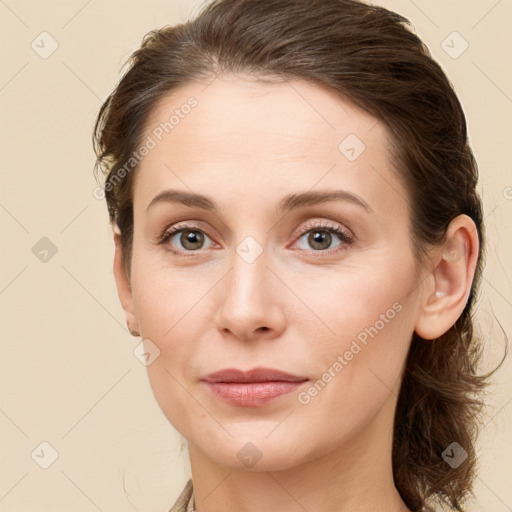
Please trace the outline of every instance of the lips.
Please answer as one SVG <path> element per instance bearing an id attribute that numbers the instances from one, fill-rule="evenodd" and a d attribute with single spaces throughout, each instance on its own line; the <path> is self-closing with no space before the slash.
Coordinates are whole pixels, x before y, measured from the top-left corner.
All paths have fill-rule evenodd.
<path id="1" fill-rule="evenodd" d="M 283 371 L 262 367 L 258 367 L 247 371 L 243 371 L 236 369 L 225 369 L 211 374 L 201 379 L 206 382 L 213 383 L 250 383 L 273 382 L 303 382 L 308 380 L 308 377 L 294 375 Z"/>
<path id="2" fill-rule="evenodd" d="M 209 389 L 213 396 L 220 400 L 239 407 L 261 407 L 274 402 L 288 394 L 299 389 L 308 378 L 269 368 L 259 367 L 245 372 L 237 369 L 225 369 L 211 374 L 201 379 Z"/>

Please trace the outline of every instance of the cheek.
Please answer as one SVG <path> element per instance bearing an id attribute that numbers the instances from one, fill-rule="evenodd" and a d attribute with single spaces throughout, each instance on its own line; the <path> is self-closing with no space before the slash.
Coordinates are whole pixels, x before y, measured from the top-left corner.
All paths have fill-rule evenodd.
<path id="1" fill-rule="evenodd" d="M 311 308 L 322 313 L 318 315 L 331 332 L 324 328 L 325 335 L 315 341 L 314 347 L 309 347 L 311 360 L 317 362 L 315 378 L 320 380 L 319 390 L 325 382 L 339 396 L 343 395 L 345 401 L 351 402 L 354 407 L 360 407 L 359 399 L 371 402 L 382 400 L 400 383 L 400 377 L 412 336 L 414 323 L 414 306 L 415 294 L 411 292 L 415 278 L 414 267 L 410 261 L 397 266 L 391 262 L 387 265 L 373 266 L 373 271 L 355 272 L 325 283 L 328 293 L 323 295 L 310 293 Z M 330 395 L 329 400 L 338 400 L 334 395 Z"/>
<path id="2" fill-rule="evenodd" d="M 371 422 L 383 407 L 398 396 L 403 366 L 410 343 L 410 322 L 407 307 L 397 301 L 389 307 L 388 301 L 383 301 L 385 308 L 377 307 L 366 310 L 351 310 L 346 312 L 347 318 L 342 313 L 338 318 L 338 334 L 334 343 L 317 346 L 311 351 L 309 359 L 316 371 L 310 386 L 297 396 L 298 408 L 297 413 L 307 415 L 308 430 L 325 432 L 325 444 L 336 438 L 350 438 Z M 388 414 L 392 414 L 388 408 Z"/>
<path id="3" fill-rule="evenodd" d="M 335 331 L 335 335 L 310 347 L 311 361 L 316 361 L 316 378 L 326 382 L 335 381 L 334 377 L 342 376 L 336 379 L 341 386 L 353 388 L 353 396 L 362 396 L 372 383 L 386 385 L 391 389 L 399 375 L 408 350 L 412 335 L 412 328 L 407 304 L 396 301 L 391 304 L 384 302 L 382 307 L 366 308 L 361 304 L 359 309 L 347 309 L 329 320 Z"/>
<path id="4" fill-rule="evenodd" d="M 203 288 L 193 277 L 174 269 L 158 267 L 154 265 L 148 265 L 141 269 L 135 269 L 132 279 L 134 309 L 141 332 L 146 338 L 154 339 L 156 344 L 165 344 L 165 341 L 176 337 L 176 332 L 184 328 L 184 324 L 190 323 L 190 319 L 195 313 L 196 308 L 201 306 L 201 297 L 204 293 Z"/>
<path id="5" fill-rule="evenodd" d="M 197 370 L 196 365 L 201 352 L 199 344 L 207 330 L 212 328 L 212 320 L 215 306 L 209 298 L 209 292 L 215 284 L 215 279 L 194 278 L 190 270 L 182 271 L 174 269 L 146 266 L 143 271 L 135 272 L 133 280 L 133 293 L 135 313 L 142 337 L 154 344 L 159 352 L 158 358 L 147 368 L 150 379 L 156 394 L 160 389 L 172 387 L 172 395 L 179 396 L 181 384 L 186 387 L 188 382 L 195 378 Z M 169 394 L 169 388 L 165 392 Z"/>
<path id="6" fill-rule="evenodd" d="M 300 288 L 301 280 L 294 278 L 294 289 L 300 297 L 305 297 L 307 306 L 315 313 L 317 326 L 321 332 L 324 345 L 345 349 L 350 348 L 344 344 L 356 338 L 362 343 L 377 335 L 384 339 L 392 329 L 405 330 L 405 324 L 398 328 L 405 316 L 403 312 L 413 298 L 413 290 L 414 274 L 413 267 L 407 264 L 396 266 L 391 262 L 387 265 L 381 261 L 380 265 L 376 262 L 363 268 L 346 268 L 341 272 L 317 276 L 301 283 L 308 285 Z M 297 308 L 304 311 L 304 304 L 297 303 Z"/>
<path id="7" fill-rule="evenodd" d="M 141 334 L 145 340 L 149 340 L 156 348 L 158 355 L 146 368 L 150 385 L 159 407 L 172 425 L 184 436 L 194 428 L 194 422 L 200 421 L 205 413 L 191 398 L 191 394 L 187 390 L 191 382 L 190 363 L 196 358 L 194 340 L 200 336 L 193 327 L 194 314 L 198 313 L 201 306 L 193 286 L 189 284 L 186 290 L 175 279 L 166 281 L 166 273 L 148 272 L 146 276 L 140 275 L 133 285 L 135 310 Z"/>

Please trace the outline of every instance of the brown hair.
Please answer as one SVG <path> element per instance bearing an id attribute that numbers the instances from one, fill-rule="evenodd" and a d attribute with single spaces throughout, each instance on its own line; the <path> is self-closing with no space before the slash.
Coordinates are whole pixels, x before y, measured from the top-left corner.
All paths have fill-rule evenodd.
<path id="1" fill-rule="evenodd" d="M 426 341 L 414 333 L 406 363 L 395 418 L 392 459 L 395 485 L 410 510 L 421 511 L 434 501 L 462 511 L 462 505 L 472 491 L 476 461 L 475 448 L 479 412 L 482 406 L 480 395 L 490 375 L 478 375 L 476 371 L 481 351 L 480 343 L 473 331 L 472 310 L 482 274 L 484 247 L 482 205 L 476 190 L 478 176 L 477 165 L 468 142 L 466 123 L 462 107 L 449 81 L 424 44 L 408 27 L 409 21 L 396 13 L 354 0 L 216 0 L 206 6 L 197 18 L 187 23 L 152 31 L 145 36 L 140 48 L 131 56 L 128 69 L 115 89 L 103 104 L 97 118 L 93 140 L 97 156 L 96 173 L 99 168 L 108 176 L 104 187 L 111 222 L 118 225 L 121 233 L 126 272 L 129 277 L 133 230 L 132 186 L 135 170 L 124 174 L 121 180 L 113 180 L 141 144 L 147 119 L 158 101 L 172 91 L 190 82 L 209 80 L 222 73 L 247 73 L 257 78 L 302 79 L 329 87 L 385 123 L 393 136 L 395 167 L 408 192 L 414 253 L 418 268 L 427 261 L 427 247 L 443 243 L 449 222 L 460 214 L 467 214 L 475 223 L 480 242 L 479 258 L 469 298 L 463 312 L 451 329 L 436 340 Z M 442 457 L 443 451 L 456 441 L 469 455 L 459 467 L 452 467 Z"/>

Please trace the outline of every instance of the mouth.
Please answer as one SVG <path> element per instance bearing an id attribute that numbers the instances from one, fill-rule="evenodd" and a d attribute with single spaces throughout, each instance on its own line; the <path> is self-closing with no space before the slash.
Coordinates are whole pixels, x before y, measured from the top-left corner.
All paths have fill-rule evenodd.
<path id="1" fill-rule="evenodd" d="M 249 407 L 258 407 L 274 401 L 278 398 L 297 389 L 310 379 L 306 377 L 295 375 L 278 370 L 261 367 L 246 371 L 235 369 L 226 369 L 211 374 L 201 379 L 208 387 L 215 397 L 233 405 Z"/>

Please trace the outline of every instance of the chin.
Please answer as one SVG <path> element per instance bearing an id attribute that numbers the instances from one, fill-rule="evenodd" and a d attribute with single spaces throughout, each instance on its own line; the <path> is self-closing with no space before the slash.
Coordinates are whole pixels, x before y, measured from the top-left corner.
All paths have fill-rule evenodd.
<path id="1" fill-rule="evenodd" d="M 195 445 L 209 458 L 216 463 L 235 471 L 262 472 L 287 470 L 308 461 L 308 450 L 304 451 L 304 442 L 300 453 L 297 448 L 300 443 L 291 436 L 287 436 L 286 444 L 283 439 L 277 438 L 271 441 L 268 437 L 251 437 L 246 434 L 241 438 L 228 439 L 223 443 L 215 442 L 215 450 L 211 451 L 212 446 Z"/>

